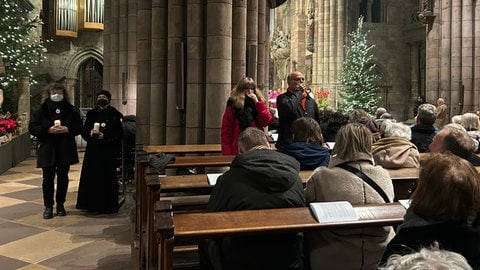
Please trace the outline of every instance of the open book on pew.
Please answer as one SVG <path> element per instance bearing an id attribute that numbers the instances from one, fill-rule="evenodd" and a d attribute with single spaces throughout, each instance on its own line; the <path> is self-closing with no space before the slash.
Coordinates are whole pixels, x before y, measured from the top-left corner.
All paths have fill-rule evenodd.
<path id="1" fill-rule="evenodd" d="M 209 185 L 215 185 L 219 176 L 223 174 L 221 173 L 211 173 L 207 174 L 207 177 Z"/>
<path id="2" fill-rule="evenodd" d="M 352 221 L 359 220 L 359 216 L 349 201 L 336 201 L 334 202 L 320 202 L 310 203 L 310 207 L 314 214 L 316 218 L 319 222 L 331 222 Z"/>

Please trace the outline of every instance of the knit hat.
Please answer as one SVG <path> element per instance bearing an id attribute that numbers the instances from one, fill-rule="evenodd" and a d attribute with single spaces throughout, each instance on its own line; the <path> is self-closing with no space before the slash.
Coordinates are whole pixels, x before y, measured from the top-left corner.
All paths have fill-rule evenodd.
<path id="1" fill-rule="evenodd" d="M 107 90 L 102 90 L 98 92 L 96 96 L 98 98 L 99 95 L 105 95 L 110 103 L 111 99 L 111 93 Z"/>

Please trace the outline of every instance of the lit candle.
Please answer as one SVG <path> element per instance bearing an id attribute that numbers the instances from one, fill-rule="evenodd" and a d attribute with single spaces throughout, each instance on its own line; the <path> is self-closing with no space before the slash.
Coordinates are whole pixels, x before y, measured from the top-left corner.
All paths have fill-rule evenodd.
<path id="1" fill-rule="evenodd" d="M 99 132 L 100 125 L 101 124 L 97 122 L 95 123 L 94 124 L 93 128 L 94 132 Z"/>
<path id="2" fill-rule="evenodd" d="M 54 122 L 54 126 L 60 126 L 61 125 L 61 121 L 59 120 L 55 120 Z"/>

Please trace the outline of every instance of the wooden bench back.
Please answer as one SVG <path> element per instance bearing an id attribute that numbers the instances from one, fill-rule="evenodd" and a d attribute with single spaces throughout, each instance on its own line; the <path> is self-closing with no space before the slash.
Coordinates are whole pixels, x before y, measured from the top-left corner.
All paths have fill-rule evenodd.
<path id="1" fill-rule="evenodd" d="M 155 228 L 158 238 L 158 269 L 165 270 L 173 270 L 173 250 L 175 243 L 187 240 L 200 240 L 209 238 L 226 237 L 272 233 L 297 232 L 312 230 L 350 229 L 357 228 L 387 226 L 398 225 L 402 223 L 405 210 L 401 204 L 396 203 L 364 205 L 354 206 L 359 216 L 359 220 L 355 221 L 335 222 L 318 222 L 315 218 L 309 207 L 231 211 L 173 214 L 171 202 L 161 201 L 155 204 Z"/>

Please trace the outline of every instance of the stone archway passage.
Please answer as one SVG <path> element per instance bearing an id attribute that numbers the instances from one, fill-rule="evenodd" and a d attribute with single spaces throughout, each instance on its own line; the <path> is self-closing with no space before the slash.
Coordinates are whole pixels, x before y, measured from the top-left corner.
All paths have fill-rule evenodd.
<path id="1" fill-rule="evenodd" d="M 103 89 L 103 66 L 100 62 L 93 58 L 87 58 L 79 67 L 78 73 L 79 83 L 79 88 L 76 92 L 76 103 L 81 108 L 94 108 L 96 100 L 95 95 L 97 92 Z M 78 97 L 78 103 L 77 102 L 77 95 Z"/>

